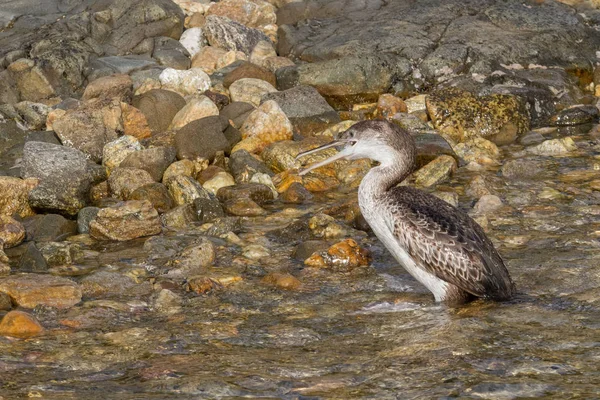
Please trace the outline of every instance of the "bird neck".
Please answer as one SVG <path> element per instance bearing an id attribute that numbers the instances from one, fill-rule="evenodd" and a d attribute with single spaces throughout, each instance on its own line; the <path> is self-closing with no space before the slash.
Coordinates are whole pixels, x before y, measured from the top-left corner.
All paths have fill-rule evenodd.
<path id="1" fill-rule="evenodd" d="M 393 162 L 386 162 L 372 168 L 363 179 L 359 187 L 359 193 L 361 197 L 377 197 L 382 195 L 401 182 L 411 173 L 411 166 L 409 166 L 402 160 L 398 159 Z"/>

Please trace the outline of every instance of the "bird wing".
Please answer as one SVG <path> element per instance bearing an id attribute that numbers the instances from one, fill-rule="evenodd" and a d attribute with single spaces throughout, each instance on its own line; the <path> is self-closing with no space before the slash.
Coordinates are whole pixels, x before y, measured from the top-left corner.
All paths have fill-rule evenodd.
<path id="1" fill-rule="evenodd" d="M 404 186 L 391 189 L 388 200 L 390 208 L 403 217 L 389 220 L 390 228 L 396 237 L 421 268 L 441 279 L 454 285 L 476 296 L 500 300 L 510 298 L 514 289 L 514 285 L 500 256 L 479 225 L 465 213 L 436 197 L 413 188 Z"/>

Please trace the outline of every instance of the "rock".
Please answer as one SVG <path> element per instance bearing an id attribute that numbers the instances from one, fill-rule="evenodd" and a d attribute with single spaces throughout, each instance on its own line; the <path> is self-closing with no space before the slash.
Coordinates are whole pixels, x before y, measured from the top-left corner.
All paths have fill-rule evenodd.
<path id="1" fill-rule="evenodd" d="M 227 95 L 214 91 L 208 90 L 210 91 L 205 91 L 203 95 L 207 97 L 216 105 L 219 110 L 221 110 L 226 106 L 229 104 L 229 98 Z"/>
<path id="2" fill-rule="evenodd" d="M 228 18 L 246 26 L 254 28 L 276 23 L 275 7 L 266 1 L 260 0 L 224 0 L 213 5 L 206 11 L 206 16 L 214 15 Z"/>
<path id="3" fill-rule="evenodd" d="M 143 55 L 129 55 L 125 56 L 111 56 L 101 57 L 91 60 L 88 67 L 87 80 L 92 81 L 98 79 L 101 77 L 116 74 L 125 74 L 129 75 L 144 70 L 158 67 L 156 62 Z M 149 53 L 153 50 L 154 39 L 148 39 L 144 44 L 143 51 Z"/>
<path id="4" fill-rule="evenodd" d="M 152 293 L 152 286 L 148 281 L 138 282 L 131 276 L 121 273 L 104 270 L 100 270 L 84 277 L 80 280 L 83 293 L 86 298 L 99 298 L 106 299 L 111 297 L 118 298 L 120 302 L 125 298 L 131 298 L 140 299 Z"/>
<path id="5" fill-rule="evenodd" d="M 75 221 L 69 220 L 58 214 L 45 214 L 43 215 L 36 215 L 32 217 L 23 219 L 23 223 L 27 232 L 27 240 L 31 240 L 36 242 L 53 241 L 60 241 L 65 239 L 69 236 L 77 234 L 77 225 Z"/>
<path id="6" fill-rule="evenodd" d="M 458 201 L 458 194 L 454 192 L 438 191 L 431 193 L 435 196 L 439 198 L 449 204 L 455 207 L 458 207 L 459 202 Z"/>
<path id="7" fill-rule="evenodd" d="M 90 224 L 90 235 L 97 240 L 110 240 L 125 241 L 140 237 L 157 234 L 161 232 L 161 227 L 158 212 L 154 209 L 149 201 L 132 200 L 120 203 L 114 206 L 101 209 L 94 220 Z"/>
<path id="8" fill-rule="evenodd" d="M 228 89 L 231 85 L 231 84 L 240 79 L 249 78 L 257 79 L 262 80 L 269 83 L 273 88 L 276 86 L 276 77 L 271 71 L 249 62 L 244 62 L 238 66 L 230 72 L 225 75 L 223 81 L 223 86 Z"/>
<path id="9" fill-rule="evenodd" d="M 229 87 L 230 95 L 232 102 L 246 102 L 254 105 L 258 107 L 260 104 L 262 98 L 265 94 L 278 91 L 271 84 L 261 79 L 249 78 L 243 78 L 235 81 Z"/>
<path id="10" fill-rule="evenodd" d="M 186 176 L 193 177 L 202 169 L 201 163 L 197 162 L 188 159 L 184 159 L 175 162 L 168 166 L 163 175 L 162 180 L 164 184 L 171 178 L 178 175 L 182 175 Z M 205 160 L 207 165 L 208 165 L 208 160 Z"/>
<path id="11" fill-rule="evenodd" d="M 137 168 L 147 171 L 154 181 L 159 182 L 161 181 L 164 173 L 170 164 L 174 162 L 176 157 L 176 150 L 172 147 L 158 146 L 129 153 L 124 160 L 120 163 L 120 167 L 125 168 Z"/>
<path id="12" fill-rule="evenodd" d="M 102 158 L 102 165 L 106 167 L 108 173 L 110 174 L 112 170 L 120 166 L 121 162 L 131 153 L 141 150 L 142 146 L 137 138 L 129 135 L 124 135 L 113 141 L 108 143 L 103 147 Z"/>
<path id="13" fill-rule="evenodd" d="M 11 254 L 11 258 L 16 259 L 16 269 L 20 272 L 25 272 L 48 273 L 48 265 L 45 259 L 34 242 L 30 241 L 18 247 L 14 248 L 15 253 Z"/>
<path id="14" fill-rule="evenodd" d="M 308 226 L 313 236 L 317 238 L 332 239 L 346 236 L 350 234 L 350 229 L 338 222 L 332 217 L 323 213 L 318 213 L 309 219 Z"/>
<path id="15" fill-rule="evenodd" d="M 259 260 L 262 258 L 269 257 L 271 254 L 269 250 L 263 246 L 256 244 L 251 244 L 244 247 L 242 251 L 242 255 L 247 258 L 253 260 Z"/>
<path id="16" fill-rule="evenodd" d="M 12 308 L 12 302 L 9 295 L 8 297 L 8 295 L 4 293 L 0 293 L 0 310 L 3 311 L 10 311 Z"/>
<path id="17" fill-rule="evenodd" d="M 503 176 L 508 179 L 515 180 L 532 179 L 541 177 L 546 170 L 545 166 L 540 162 L 534 159 L 514 159 L 506 162 L 502 167 L 501 171 Z"/>
<path id="18" fill-rule="evenodd" d="M 183 301 L 182 297 L 167 289 L 162 289 L 159 293 L 154 303 L 154 309 L 161 314 L 166 315 L 172 315 L 180 313 L 182 310 L 182 305 Z"/>
<path id="19" fill-rule="evenodd" d="M 597 122 L 600 115 L 600 111 L 595 105 L 576 105 L 560 111 L 560 112 L 550 118 L 551 123 L 556 126 L 569 126 Z"/>
<path id="20" fill-rule="evenodd" d="M 165 185 L 157 182 L 147 184 L 137 188 L 128 197 L 129 200 L 148 200 L 156 210 L 161 214 L 169 210 L 173 207 L 173 201 Z"/>
<path id="21" fill-rule="evenodd" d="M 167 211 L 163 214 L 161 216 L 162 225 L 168 228 L 175 229 L 182 229 L 186 228 L 190 226 L 197 221 L 197 216 L 195 208 L 192 204 L 185 204 L 173 208 Z"/>
<path id="22" fill-rule="evenodd" d="M 248 116 L 255 108 L 253 104 L 242 102 L 232 102 L 226 106 L 222 109 L 220 115 L 228 120 L 229 122 L 234 128 L 239 129 L 243 124 Z"/>
<path id="23" fill-rule="evenodd" d="M 290 140 L 293 135 L 293 129 L 289 120 L 275 101 L 267 101 L 261 105 L 248 116 L 240 130 L 242 137 L 242 141 L 237 144 L 232 151 L 233 152 L 244 149 L 251 153 L 259 153 L 269 144 L 284 140 Z"/>
<path id="24" fill-rule="evenodd" d="M 235 181 L 232 175 L 226 172 L 218 172 L 215 176 L 203 183 L 203 188 L 214 195 L 216 195 L 217 191 L 223 187 L 235 185 Z"/>
<path id="25" fill-rule="evenodd" d="M 125 103 L 121 103 L 123 130 L 124 135 L 132 136 L 138 139 L 144 139 L 152 136 L 152 131 L 149 126 L 145 115 L 138 109 Z"/>
<path id="26" fill-rule="evenodd" d="M 191 122 L 197 120 L 210 116 L 219 116 L 219 110 L 215 104 L 206 96 L 200 96 L 200 97 L 191 99 L 175 116 L 171 124 L 170 129 L 177 130 Z"/>
<path id="27" fill-rule="evenodd" d="M 301 152 L 315 148 L 331 141 L 331 138 L 324 136 L 315 136 L 317 137 L 306 139 L 300 142 L 284 141 L 273 143 L 265 148 L 261 155 L 268 167 L 273 171 L 277 173 L 293 169 L 299 169 L 304 165 L 308 165 L 325 160 L 338 152 L 334 149 L 329 149 L 310 155 L 303 157 L 301 161 L 294 159 Z M 348 163 L 337 161 L 331 164 L 317 169 L 308 174 L 314 176 L 335 176 L 337 168 Z"/>
<path id="28" fill-rule="evenodd" d="M 302 204 L 312 199 L 312 194 L 300 183 L 294 182 L 283 192 L 281 196 L 281 200 L 285 203 L 296 204 Z"/>
<path id="29" fill-rule="evenodd" d="M 23 165 L 21 174 L 23 178 L 38 178 L 40 183 L 29 192 L 29 203 L 31 207 L 47 210 L 54 210 L 74 216 L 79 210 L 87 205 L 90 186 L 97 179 L 96 172 L 88 163 L 85 154 L 80 151 L 68 147 L 40 142 L 27 142 L 24 147 L 23 154 Z M 69 181 L 69 185 L 64 184 Z"/>
<path id="30" fill-rule="evenodd" d="M 0 335 L 26 339 L 40 335 L 45 330 L 34 317 L 27 313 L 15 310 L 7 313 L 0 322 Z"/>
<path id="31" fill-rule="evenodd" d="M 348 271 L 361 266 L 368 266 L 371 261 L 371 255 L 367 250 L 360 247 L 357 242 L 351 239 L 346 239 L 331 246 L 326 252 L 314 253 L 309 258 L 304 261 L 304 265 L 317 268 L 330 268 L 338 270 Z"/>
<path id="32" fill-rule="evenodd" d="M 191 57 L 198 53 L 203 47 L 207 45 L 207 42 L 203 32 L 202 28 L 198 27 L 193 27 L 184 31 L 179 40 L 182 46 L 187 50 Z"/>
<path id="33" fill-rule="evenodd" d="M 292 275 L 287 273 L 280 273 L 274 272 L 265 276 L 262 280 L 262 282 L 276 287 L 280 289 L 294 291 L 298 290 L 302 285 L 300 281 Z"/>
<path id="34" fill-rule="evenodd" d="M 177 151 L 177 157 L 180 159 L 188 159 L 205 158 L 212 161 L 219 150 L 229 154 L 231 146 L 224 132 L 230 127 L 227 121 L 223 118 L 219 116 L 213 116 L 193 121 L 178 130 L 175 136 L 175 144 Z"/>
<path id="35" fill-rule="evenodd" d="M 277 74 L 278 70 L 282 69 L 286 67 L 295 67 L 295 63 L 286 57 L 272 56 L 266 58 L 262 61 L 261 66 L 262 66 L 274 73 Z M 259 42 L 259 46 L 260 44 L 262 42 Z"/>
<path id="36" fill-rule="evenodd" d="M 49 98 L 55 95 L 55 90 L 42 70 L 34 61 L 30 59 L 23 58 L 15 61 L 9 65 L 7 69 L 16 84 L 20 97 L 23 100 L 35 102 Z"/>
<path id="37" fill-rule="evenodd" d="M 235 198 L 224 201 L 223 206 L 224 211 L 231 215 L 240 216 L 251 217 L 265 215 L 266 211 L 259 205 L 256 202 L 249 198 Z"/>
<path id="38" fill-rule="evenodd" d="M 191 64 L 189 52 L 186 49 L 179 41 L 169 37 L 154 37 L 154 48 L 152 54 L 152 56 L 160 65 L 177 70 L 185 70 L 189 69 Z"/>
<path id="39" fill-rule="evenodd" d="M 211 222 L 218 218 L 224 217 L 224 212 L 222 207 L 218 200 L 214 199 L 196 198 L 193 203 L 195 208 L 198 220 L 203 223 Z"/>
<path id="40" fill-rule="evenodd" d="M 210 15 L 206 17 L 206 23 L 204 28 L 206 37 L 210 45 L 228 50 L 240 51 L 248 55 L 250 55 L 255 46 L 261 41 L 269 41 L 270 39 L 263 33 L 256 29 L 247 27 L 226 17 L 222 17 L 214 15 Z"/>
<path id="41" fill-rule="evenodd" d="M 170 90 L 154 89 L 133 98 L 132 105 L 140 110 L 145 116 L 152 133 L 158 133 L 167 130 L 176 114 L 186 105 L 185 99 L 179 94 Z"/>
<path id="42" fill-rule="evenodd" d="M 87 100 L 95 98 L 102 98 L 111 99 L 116 97 L 119 101 L 128 102 L 130 101 L 133 93 L 133 82 L 129 75 L 123 74 L 115 74 L 96 79 L 88 84 L 82 96 L 82 100 Z"/>
<path id="43" fill-rule="evenodd" d="M 209 240 L 203 237 L 201 237 L 193 244 L 185 248 L 175 257 L 171 260 L 170 265 L 173 269 L 170 270 L 168 274 L 172 276 L 178 276 L 189 277 L 205 273 L 207 268 L 213 265 L 216 257 L 216 249 L 214 244 Z"/>
<path id="44" fill-rule="evenodd" d="M 452 87 L 434 91 L 427 98 L 427 109 L 435 128 L 439 130 L 443 136 L 454 142 L 459 143 L 474 137 L 481 137 L 500 145 L 511 143 L 520 135 L 526 132 L 529 128 L 529 117 L 520 100 L 516 96 L 494 94 L 487 96 L 477 97 L 469 92 Z"/>
<path id="45" fill-rule="evenodd" d="M 15 109 L 23 120 L 27 129 L 33 130 L 37 130 L 42 129 L 46 127 L 47 116 L 52 109 L 44 104 L 27 101 L 23 101 L 14 105 Z"/>
<path id="46" fill-rule="evenodd" d="M 207 191 L 196 181 L 190 177 L 181 175 L 177 175 L 168 180 L 166 184 L 170 194 L 173 199 L 175 204 L 180 205 L 191 203 L 196 199 L 200 198 L 209 199 L 210 197 Z"/>
<path id="47" fill-rule="evenodd" d="M 100 209 L 97 207 L 85 207 L 78 211 L 77 220 L 77 232 L 81 234 L 89 233 L 89 225 L 91 221 L 95 219 L 97 214 Z"/>
<path id="48" fill-rule="evenodd" d="M 457 168 L 457 163 L 453 157 L 446 155 L 441 155 L 414 173 L 415 183 L 416 184 L 423 187 L 428 187 L 436 185 L 448 179 Z"/>
<path id="49" fill-rule="evenodd" d="M 126 200 L 129 199 L 130 194 L 140 187 L 154 182 L 152 176 L 146 171 L 142 169 L 126 167 L 118 167 L 113 170 L 108 180 L 109 192 L 113 196 L 122 200 Z"/>
<path id="50" fill-rule="evenodd" d="M 277 57 L 277 53 L 273 47 L 273 44 L 269 41 L 259 41 L 252 51 L 250 55 L 250 62 L 256 65 L 260 66 L 265 68 L 264 61 L 269 58 Z M 274 72 L 274 70 L 267 68 L 268 71 Z M 273 86 L 277 86 L 274 83 Z"/>
<path id="51" fill-rule="evenodd" d="M 405 100 L 404 101 L 405 104 L 407 108 L 406 112 L 410 113 L 422 111 L 426 111 L 426 101 L 427 95 L 425 94 L 421 94 L 409 98 Z"/>
<path id="52" fill-rule="evenodd" d="M 207 46 L 202 48 L 193 56 L 192 61 L 192 68 L 199 68 L 208 74 L 211 74 L 217 70 L 217 62 L 228 52 L 225 50 L 220 48 L 209 46 Z"/>
<path id="53" fill-rule="evenodd" d="M 82 291 L 78 284 L 66 278 L 40 274 L 20 274 L 4 278 L 0 278 L 0 292 L 4 292 L 10 296 L 15 304 L 21 307 L 32 309 L 39 305 L 61 309 L 65 308 L 69 308 L 80 302 L 82 297 Z"/>
<path id="54" fill-rule="evenodd" d="M 263 96 L 262 101 L 265 102 L 271 100 L 276 102 L 288 118 L 296 130 L 303 135 L 310 135 L 321 131 L 341 121 L 339 116 L 335 110 L 330 106 L 314 87 L 308 86 L 298 86 L 293 88 L 279 92 L 270 93 Z"/>
<path id="55" fill-rule="evenodd" d="M 428 133 L 430 134 L 419 134 L 413 136 L 415 143 L 417 152 L 416 163 L 417 167 L 423 166 L 437 158 L 440 155 L 446 155 L 454 157 L 459 162 L 459 158 L 451 146 L 441 135 Z"/>
<path id="56" fill-rule="evenodd" d="M 35 215 L 29 204 L 28 199 L 30 191 L 38 185 L 39 181 L 37 178 L 21 179 L 14 177 L 0 176 L 0 215 L 10 215 L 17 214 L 21 217 L 25 217 Z"/>
<path id="57" fill-rule="evenodd" d="M 406 105 L 403 100 L 397 97 L 390 94 L 382 94 L 378 97 L 376 115 L 382 118 L 387 119 L 400 112 L 405 113 L 409 111 Z"/>
<path id="58" fill-rule="evenodd" d="M 11 217 L 6 215 L 0 215 L 0 248 L 2 245 L 5 249 L 16 246 L 24 240 L 26 236 L 26 232 L 24 227 L 22 224 Z"/>
<path id="59" fill-rule="evenodd" d="M 246 184 L 240 184 L 233 186 L 228 186 L 220 188 L 217 193 L 218 199 L 222 202 L 226 202 L 227 200 L 238 199 L 250 199 L 259 204 L 263 204 L 274 199 L 274 195 L 271 189 L 266 185 L 258 183 L 248 183 Z"/>
<path id="60" fill-rule="evenodd" d="M 211 82 L 209 77 L 201 68 L 193 68 L 184 71 L 167 68 L 161 73 L 159 78 L 163 88 L 165 89 L 172 90 L 184 96 L 200 94 L 207 90 L 211 87 Z"/>
<path id="61" fill-rule="evenodd" d="M 485 195 L 498 195 L 494 182 L 490 181 L 486 176 L 479 175 L 476 176 L 470 181 L 465 189 L 465 194 L 478 199 Z"/>
<path id="62" fill-rule="evenodd" d="M 93 99 L 81 104 L 77 109 L 69 110 L 60 118 L 53 122 L 52 127 L 64 145 L 77 149 L 87 154 L 93 161 L 97 162 L 101 161 L 103 146 L 117 138 L 117 131 L 122 131 L 122 115 L 119 100 L 111 100 Z"/>
<path id="63" fill-rule="evenodd" d="M 294 251 L 293 255 L 294 259 L 304 262 L 307 259 L 314 253 L 326 251 L 330 247 L 328 242 L 320 240 L 307 240 L 300 242 Z"/>
<path id="64" fill-rule="evenodd" d="M 39 250 L 46 262 L 48 266 L 52 267 L 57 266 L 71 265 L 72 264 L 81 262 L 84 258 L 84 254 L 79 244 L 68 242 L 44 242 L 39 245 Z"/>
<path id="65" fill-rule="evenodd" d="M 502 201 L 498 196 L 489 194 L 491 195 L 484 195 L 478 200 L 473 209 L 476 214 L 488 214 L 493 212 L 503 207 L 504 205 Z"/>
<path id="66" fill-rule="evenodd" d="M 214 72 L 216 73 L 228 67 L 232 67 L 236 66 L 238 61 L 246 61 L 248 57 L 243 52 L 231 50 L 225 53 L 220 57 L 218 59 L 215 67 L 217 71 Z M 212 83 L 215 87 L 218 81 L 216 80 Z"/>
<path id="67" fill-rule="evenodd" d="M 499 165 L 501 158 L 501 153 L 498 147 L 491 141 L 478 137 L 474 137 L 456 145 L 453 148 L 458 156 L 467 162 L 475 162 L 481 165 Z"/>
<path id="68" fill-rule="evenodd" d="M 274 199 L 276 199 L 277 198 L 279 194 L 271 178 L 270 174 L 262 173 L 256 173 L 251 177 L 250 182 L 251 183 L 255 183 L 264 185 L 270 188 L 273 194 Z"/>
<path id="69" fill-rule="evenodd" d="M 558 156 L 565 155 L 576 150 L 577 150 L 577 146 L 571 137 L 563 137 L 565 138 L 553 139 L 547 140 L 537 145 L 526 148 L 530 152 L 538 155 L 551 156 Z"/>
<path id="70" fill-rule="evenodd" d="M 258 160 L 245 150 L 239 150 L 232 154 L 229 160 L 229 168 L 234 177 L 235 181 L 239 183 L 249 183 L 253 176 L 257 173 L 272 174 L 271 170 L 262 162 Z"/>

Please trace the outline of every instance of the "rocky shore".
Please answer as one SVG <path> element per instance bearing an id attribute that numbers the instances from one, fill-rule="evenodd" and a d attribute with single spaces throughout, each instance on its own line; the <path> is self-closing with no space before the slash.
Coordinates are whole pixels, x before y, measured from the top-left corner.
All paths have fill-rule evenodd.
<path id="1" fill-rule="evenodd" d="M 185 390 L 165 384 L 163 392 L 220 398 L 261 392 L 279 398 L 307 394 L 355 398 L 345 389 L 362 383 L 343 379 L 327 383 L 296 376 L 303 384 L 284 393 L 259 383 L 213 386 L 206 381 L 189 383 L 143 342 L 152 342 L 183 365 L 197 360 L 167 349 L 171 333 L 192 326 L 198 340 L 230 346 L 259 342 L 286 349 L 322 341 L 327 334 L 294 324 L 294 318 L 314 318 L 307 292 L 320 295 L 320 305 L 359 293 L 379 293 L 347 301 L 357 306 L 400 297 L 400 304 L 429 303 L 428 295 L 398 267 L 373 236 L 357 208 L 356 187 L 372 165 L 368 160 L 340 161 L 299 177 L 297 154 L 327 142 L 359 120 L 382 118 L 413 133 L 418 147 L 417 165 L 407 183 L 425 189 L 472 214 L 504 253 L 519 288 L 534 295 L 552 295 L 586 304 L 600 316 L 600 289 L 584 278 L 600 271 L 591 265 L 582 276 L 561 277 L 555 264 L 548 282 L 560 282 L 551 290 L 531 276 L 534 266 L 522 267 L 523 251 L 555 248 L 562 234 L 583 246 L 596 246 L 600 209 L 599 143 L 600 83 L 600 4 L 596 1 L 511 1 L 225 0 L 219 2 L 170 0 L 46 1 L 42 7 L 29 0 L 0 5 L 0 331 L 2 352 L 17 357 L 36 341 L 52 343 L 35 357 L 53 364 L 60 358 L 75 370 L 108 371 L 111 361 L 129 365 L 137 380 L 179 381 Z M 79 360 L 77 351 L 58 356 L 53 345 L 69 340 L 90 341 L 100 355 L 100 341 L 116 348 L 129 348 L 126 355 L 111 354 L 104 362 L 89 353 Z M 23 383 L 0 388 L 0 397 L 61 391 L 60 386 Z M 504 387 L 516 397 L 539 396 L 552 391 L 544 385 Z M 263 308 L 277 314 L 271 322 L 244 328 L 244 323 Z M 488 386 L 447 387 L 450 393 L 490 393 Z M 307 165 L 335 154 L 336 149 L 302 159 Z M 63 385 L 77 391 L 81 382 L 65 379 Z M 150 350 L 153 361 L 133 367 Z M 18 368 L 0 357 L 1 368 Z M 123 378 L 122 370 L 106 380 Z M 419 351 L 407 343 L 413 358 Z"/>

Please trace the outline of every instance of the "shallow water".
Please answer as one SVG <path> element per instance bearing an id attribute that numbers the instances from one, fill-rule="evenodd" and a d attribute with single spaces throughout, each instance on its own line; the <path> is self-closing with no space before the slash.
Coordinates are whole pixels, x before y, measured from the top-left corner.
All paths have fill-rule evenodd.
<path id="1" fill-rule="evenodd" d="M 90 271 L 106 271 L 133 280 L 133 287 L 116 282 L 114 289 L 85 299 L 83 303 L 67 311 L 39 308 L 33 312 L 47 329 L 46 335 L 25 341 L 0 338 L 0 394 L 6 399 L 31 396 L 52 399 L 223 399 L 246 398 L 300 399 L 545 398 L 599 398 L 600 368 L 600 192 L 591 189 L 588 183 L 600 176 L 600 147 L 593 136 L 569 131 L 581 150 L 566 157 L 533 157 L 547 165 L 544 176 L 530 181 L 504 179 L 496 169 L 475 173 L 462 167 L 451 181 L 437 188 L 460 193 L 460 207 L 470 210 L 474 201 L 463 193 L 465 185 L 477 174 L 496 181 L 498 193 L 509 206 L 488 217 L 488 232 L 507 264 L 520 292 L 516 298 L 508 303 L 477 302 L 455 309 L 434 303 L 431 295 L 402 269 L 375 238 L 358 234 L 355 239 L 373 252 L 374 265 L 349 272 L 311 271 L 290 256 L 298 242 L 262 233 L 281 228 L 297 218 L 304 219 L 322 207 L 345 202 L 356 193 L 317 196 L 314 203 L 291 210 L 278 203 L 270 206 L 271 216 L 244 220 L 239 237 L 248 243 L 262 244 L 273 254 L 260 262 L 241 257 L 242 248 L 216 238 L 218 259 L 212 272 L 220 276 L 242 277 L 241 281 L 199 296 L 178 286 L 169 288 L 184 298 L 180 311 L 162 314 L 152 308 L 158 287 L 169 285 L 158 274 L 159 266 L 187 242 L 199 236 L 198 230 L 171 233 L 153 243 L 162 243 L 162 257 L 150 256 L 143 239 L 124 244 L 90 245 L 82 275 L 72 279 L 83 281 Z M 260 282 L 262 277 L 271 271 L 290 272 L 304 283 L 298 291 L 284 291 Z M 505 154 L 530 157 L 519 144 L 504 148 Z M 553 132 L 546 138 L 562 136 L 565 132 Z"/>

